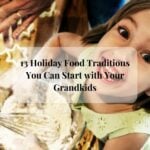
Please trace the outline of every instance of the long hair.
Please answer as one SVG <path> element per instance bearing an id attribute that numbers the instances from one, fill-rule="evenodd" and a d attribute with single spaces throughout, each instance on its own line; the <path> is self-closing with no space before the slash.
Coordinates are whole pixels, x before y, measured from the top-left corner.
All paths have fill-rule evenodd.
<path id="1" fill-rule="evenodd" d="M 83 36 L 82 40 L 83 44 L 93 44 L 98 43 L 103 36 L 115 25 L 121 20 L 124 18 L 125 18 L 140 11 L 147 9 L 150 9 L 150 0 L 132 0 L 129 2 L 123 7 L 112 17 L 105 23 L 103 24 L 101 24 L 94 28 Z M 150 110 L 150 97 L 144 94 L 142 94 L 137 100 L 134 105 L 134 109 L 145 108 L 146 110 Z"/>
<path id="2" fill-rule="evenodd" d="M 145 9 L 150 9 L 150 0 L 132 0 L 123 7 L 119 10 L 118 10 L 116 14 L 109 19 L 106 23 L 98 25 L 98 26 L 94 28 L 90 31 L 84 35 L 82 39 L 83 43 L 87 44 L 98 43 L 101 38 L 102 38 L 104 34 L 108 32 L 114 25 L 124 18 L 125 18 L 137 12 L 141 11 Z"/>

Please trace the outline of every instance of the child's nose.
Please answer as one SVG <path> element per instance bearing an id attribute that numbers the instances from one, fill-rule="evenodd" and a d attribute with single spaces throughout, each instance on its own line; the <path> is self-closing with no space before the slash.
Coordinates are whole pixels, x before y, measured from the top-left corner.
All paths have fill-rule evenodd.
<path id="1" fill-rule="evenodd" d="M 146 38 L 150 36 L 145 36 L 146 34 L 141 33 L 136 36 L 141 38 L 139 39 L 140 38 L 135 38 L 131 41 L 129 45 L 131 46 L 129 47 L 132 47 L 138 51 L 140 51 L 144 49 L 147 49 L 147 45 L 149 48 L 148 44 L 149 46 L 148 42 L 149 44 L 149 38 Z M 142 37 L 143 34 L 145 37 Z"/>

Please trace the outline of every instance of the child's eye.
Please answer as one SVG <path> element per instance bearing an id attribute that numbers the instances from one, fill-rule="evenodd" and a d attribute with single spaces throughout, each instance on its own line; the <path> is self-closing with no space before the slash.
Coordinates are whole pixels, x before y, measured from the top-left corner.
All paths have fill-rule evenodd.
<path id="1" fill-rule="evenodd" d="M 119 26 L 118 29 L 119 34 L 124 38 L 127 39 L 129 39 L 129 32 L 128 31 L 125 27 Z"/>
<path id="2" fill-rule="evenodd" d="M 143 59 L 144 59 L 145 62 L 150 63 L 150 53 L 143 53 L 141 54 Z"/>

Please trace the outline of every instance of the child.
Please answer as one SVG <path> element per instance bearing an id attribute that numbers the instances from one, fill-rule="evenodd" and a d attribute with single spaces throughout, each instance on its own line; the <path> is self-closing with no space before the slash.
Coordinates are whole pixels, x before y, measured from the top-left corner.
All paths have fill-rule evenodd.
<path id="1" fill-rule="evenodd" d="M 150 36 L 149 27 L 150 23 L 149 19 L 150 11 L 150 0 L 134 0 L 130 2 L 114 15 L 108 22 L 104 24 L 99 26 L 88 33 L 83 38 L 79 36 L 73 34 L 67 33 L 62 33 L 56 36 L 49 40 L 46 46 L 66 47 L 81 46 L 85 45 L 88 47 L 89 44 L 94 44 L 98 43 L 98 47 L 132 47 L 137 50 L 138 58 L 137 57 L 138 63 L 138 91 L 137 96 L 142 92 L 142 96 L 133 104 L 99 104 L 91 103 L 92 100 L 98 96 L 97 93 L 85 92 L 83 94 L 83 100 L 87 102 L 86 106 L 79 106 L 86 122 L 87 122 L 87 127 L 101 140 L 105 143 L 104 149 L 107 150 L 107 149 L 130 150 L 137 150 L 142 148 L 145 149 L 150 149 L 149 135 L 150 133 L 149 129 L 150 125 L 150 115 L 145 110 L 149 108 L 150 82 L 149 78 L 150 70 L 150 46 L 148 40 Z M 77 57 L 81 54 L 80 49 L 74 52 L 67 48 L 67 52 L 71 55 Z M 118 123 L 125 118 L 127 124 L 125 126 Z M 54 51 L 54 53 L 50 53 L 53 59 L 60 51 Z M 100 125 L 104 123 L 103 118 L 106 122 L 105 132 Z M 48 55 L 48 52 L 41 51 L 39 55 Z M 97 118 L 101 118 L 97 125 L 93 123 L 99 119 Z M 145 108 L 144 111 L 142 108 Z"/>
<path id="2" fill-rule="evenodd" d="M 136 49 L 137 53 L 138 69 L 137 68 L 138 78 L 137 83 L 138 89 L 136 95 L 140 95 L 136 102 L 131 104 L 123 103 L 122 104 L 92 103 L 93 99 L 104 100 L 100 95 L 101 94 L 100 90 L 93 92 L 82 92 L 82 96 L 77 97 L 76 101 L 82 100 L 87 103 L 84 105 L 79 104 L 72 106 L 76 109 L 80 109 L 87 126 L 99 139 L 105 143 L 104 150 L 137 150 L 142 149 L 146 150 L 150 149 L 149 135 L 150 133 L 149 126 L 150 128 L 150 116 L 147 110 L 149 110 L 150 82 L 149 78 L 150 70 L 150 45 L 148 41 L 150 40 L 150 34 L 149 30 L 150 22 L 149 18 L 150 14 L 150 0 L 132 0 L 113 16 L 109 21 L 104 24 L 97 27 L 88 33 L 83 37 L 74 34 L 68 33 L 61 33 L 51 38 L 36 56 L 36 59 L 42 58 L 47 59 L 53 59 L 57 57 L 61 50 L 57 47 L 60 47 L 69 54 L 77 58 L 85 55 L 88 53 L 88 49 L 82 52 L 80 48 L 75 51 L 71 47 L 89 47 L 93 44 L 97 44 L 98 47 L 132 47 Z M 50 51 L 47 51 L 46 47 L 56 47 Z M 115 85 L 117 81 L 113 80 L 112 81 Z M 102 82 L 97 81 L 98 84 Z M 88 83 L 88 80 L 85 82 Z"/>

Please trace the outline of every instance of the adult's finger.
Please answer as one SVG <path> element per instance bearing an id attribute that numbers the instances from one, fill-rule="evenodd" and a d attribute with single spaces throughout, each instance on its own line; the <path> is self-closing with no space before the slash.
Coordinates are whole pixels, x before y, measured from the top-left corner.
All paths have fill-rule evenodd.
<path id="1" fill-rule="evenodd" d="M 9 0 L 0 0 L 0 6 L 1 6 L 11 1 Z"/>
<path id="2" fill-rule="evenodd" d="M 8 27 L 10 28 L 2 32 L 3 36 L 3 40 L 6 46 L 9 47 L 13 46 L 13 42 L 12 35 L 13 31 L 17 28 L 17 24 L 12 25 L 11 27 Z"/>
<path id="3" fill-rule="evenodd" d="M 8 28 L 16 23 L 21 17 L 18 13 L 15 13 L 0 23 L 0 32 L 4 32 L 3 31 L 8 29 Z"/>
<path id="4" fill-rule="evenodd" d="M 6 47 L 12 48 L 13 47 L 13 43 L 12 34 L 10 34 L 10 30 L 11 30 L 13 29 L 9 28 L 9 31 L 7 30 L 3 32 L 3 39 Z M 11 32 L 12 32 L 13 31 L 11 31 Z"/>
<path id="5" fill-rule="evenodd" d="M 35 20 L 38 15 L 36 14 L 37 15 L 33 15 L 29 17 L 25 20 L 24 20 L 22 24 L 16 28 L 16 29 L 13 33 L 13 38 L 16 39 L 17 39 L 22 32 L 27 29 L 30 24 Z"/>
<path id="6" fill-rule="evenodd" d="M 0 8 L 0 18 L 3 19 L 4 17 L 4 19 L 10 15 L 15 12 L 26 4 L 28 4 L 26 3 L 30 0 L 14 0 L 1 7 Z"/>

